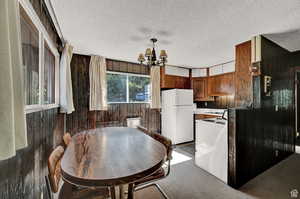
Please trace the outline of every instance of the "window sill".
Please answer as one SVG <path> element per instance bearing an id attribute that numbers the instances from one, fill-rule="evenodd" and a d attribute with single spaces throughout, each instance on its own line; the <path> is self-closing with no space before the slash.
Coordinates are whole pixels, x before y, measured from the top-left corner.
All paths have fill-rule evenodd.
<path id="1" fill-rule="evenodd" d="M 60 107 L 59 106 L 58 104 L 50 104 L 48 105 L 39 105 L 29 106 L 25 106 L 25 114 L 29 114 L 30 113 L 42 111 L 51 109 L 56 108 Z"/>

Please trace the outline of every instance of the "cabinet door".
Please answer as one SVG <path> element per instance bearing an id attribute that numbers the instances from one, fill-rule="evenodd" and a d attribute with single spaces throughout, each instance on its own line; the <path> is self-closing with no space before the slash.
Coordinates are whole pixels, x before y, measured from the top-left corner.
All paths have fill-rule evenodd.
<path id="1" fill-rule="evenodd" d="M 221 96 L 234 94 L 235 90 L 234 83 L 234 73 L 228 73 L 226 74 L 209 77 L 208 84 L 208 96 Z"/>
<path id="2" fill-rule="evenodd" d="M 234 73 L 228 73 L 221 76 L 221 80 L 220 89 L 221 87 L 220 93 L 222 94 L 229 95 L 234 94 L 235 91 L 233 90 L 235 89 L 234 86 Z"/>
<path id="3" fill-rule="evenodd" d="M 208 92 L 208 96 L 214 96 L 216 91 L 216 86 L 215 77 L 209 77 L 208 80 L 208 87 L 207 85 L 208 89 L 207 87 Z"/>
<path id="4" fill-rule="evenodd" d="M 184 80 L 186 80 L 182 77 L 177 77 L 176 75 L 175 80 L 175 88 L 182 89 L 184 88 Z"/>
<path id="5" fill-rule="evenodd" d="M 171 76 L 165 75 L 164 80 L 164 87 L 162 88 L 175 88 L 175 85 L 176 81 L 174 76 Z"/>
<path id="6" fill-rule="evenodd" d="M 194 79 L 193 82 L 194 99 L 195 100 L 200 100 L 206 97 L 206 80 L 201 78 L 202 79 L 198 78 L 200 79 Z"/>

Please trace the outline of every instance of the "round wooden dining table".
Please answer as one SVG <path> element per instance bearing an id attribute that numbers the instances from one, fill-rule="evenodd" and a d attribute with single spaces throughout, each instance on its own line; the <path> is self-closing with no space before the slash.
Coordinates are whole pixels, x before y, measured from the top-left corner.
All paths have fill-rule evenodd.
<path id="1" fill-rule="evenodd" d="M 72 137 L 72 141 L 67 148 L 61 162 L 61 168 L 63 180 L 75 185 L 87 187 L 110 187 L 112 198 L 116 198 L 115 187 L 129 184 L 128 198 L 133 198 L 133 183 L 157 171 L 163 164 L 167 155 L 166 149 L 163 144 L 162 144 L 151 137 L 135 128 L 121 127 L 108 127 L 89 130 L 78 133 Z"/>

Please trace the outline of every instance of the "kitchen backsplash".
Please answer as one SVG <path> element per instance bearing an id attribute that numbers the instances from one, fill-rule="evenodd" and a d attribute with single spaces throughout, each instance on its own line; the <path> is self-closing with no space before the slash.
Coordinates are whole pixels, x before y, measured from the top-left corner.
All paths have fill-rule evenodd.
<path id="1" fill-rule="evenodd" d="M 203 102 L 197 102 L 197 108 L 217 108 L 221 109 L 232 108 L 236 107 L 234 105 L 234 96 L 217 96 L 219 97 L 215 97 L 215 101 Z"/>

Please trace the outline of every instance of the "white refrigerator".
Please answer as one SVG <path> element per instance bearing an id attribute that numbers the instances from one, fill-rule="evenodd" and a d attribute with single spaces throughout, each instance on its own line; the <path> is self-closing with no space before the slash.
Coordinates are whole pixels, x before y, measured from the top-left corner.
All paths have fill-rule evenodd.
<path id="1" fill-rule="evenodd" d="M 173 144 L 178 144 L 193 141 L 193 90 L 189 89 L 172 89 L 170 90 L 166 90 L 162 92 L 162 135 L 167 137 L 171 140 Z"/>

